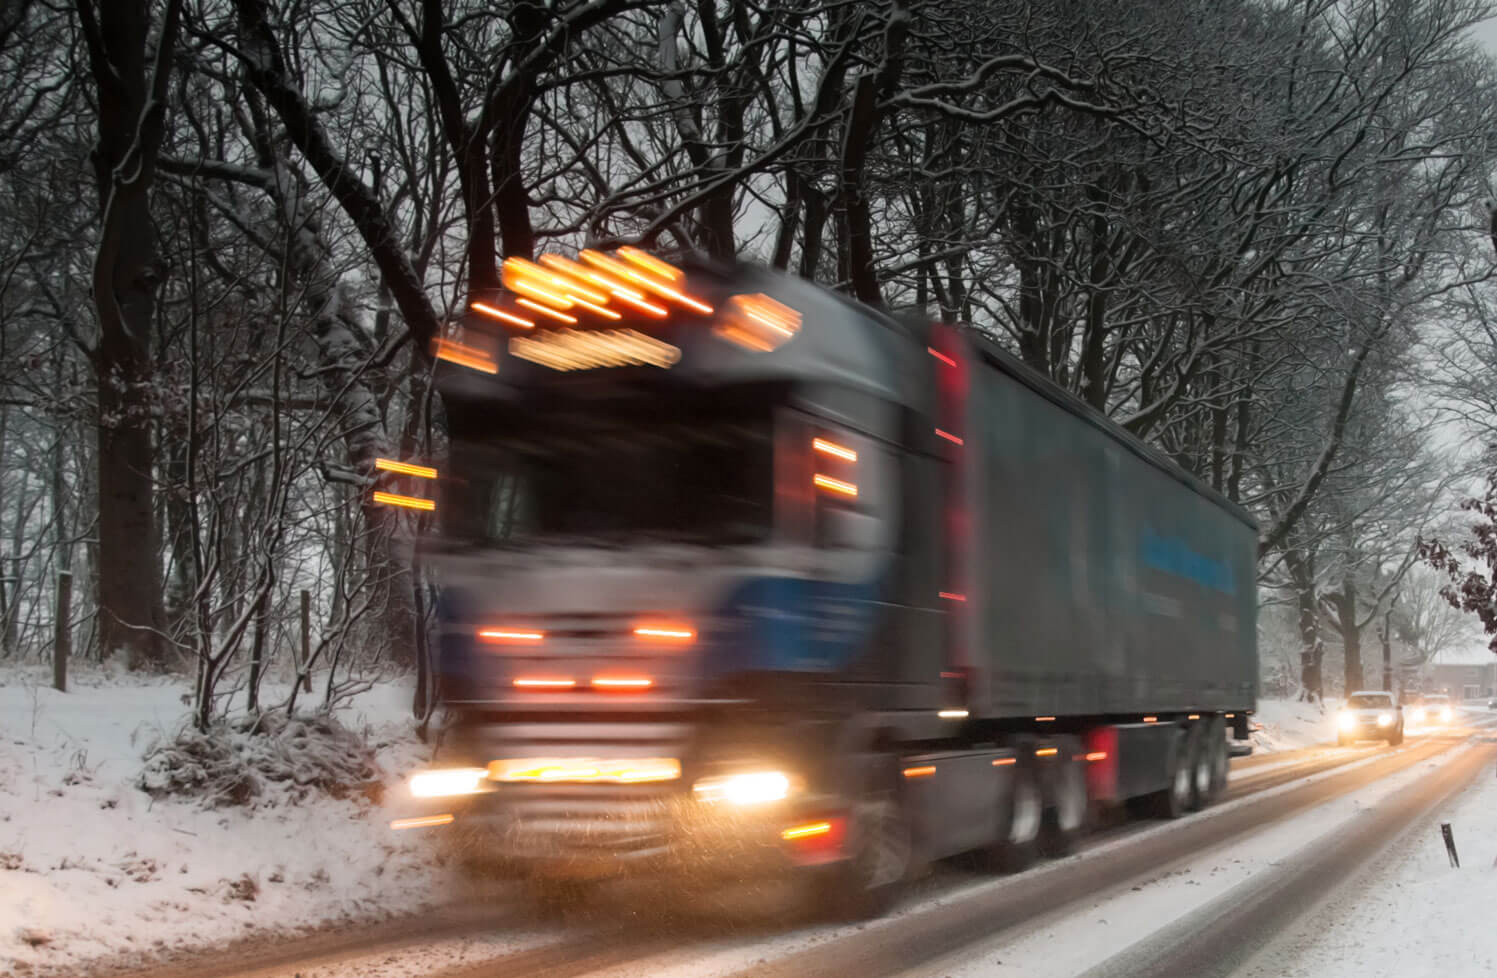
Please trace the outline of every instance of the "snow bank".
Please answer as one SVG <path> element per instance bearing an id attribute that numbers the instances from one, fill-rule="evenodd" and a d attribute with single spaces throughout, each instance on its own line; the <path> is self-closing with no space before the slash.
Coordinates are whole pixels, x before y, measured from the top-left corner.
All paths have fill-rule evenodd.
<path id="1" fill-rule="evenodd" d="M 211 810 L 192 800 L 154 799 L 138 788 L 146 750 L 177 735 L 187 721 L 186 686 L 178 680 L 77 672 L 66 695 L 47 688 L 42 672 L 10 668 L 0 674 L 0 974 L 73 969 L 91 957 L 220 944 L 261 931 L 283 931 L 412 911 L 442 891 L 422 842 L 388 832 L 388 815 L 366 797 L 336 800 L 316 793 L 295 804 L 291 790 L 268 791 L 245 808 Z M 373 689 L 339 716 L 377 751 L 379 777 L 390 783 L 418 764 L 427 750 L 409 734 L 408 693 L 390 686 Z"/>
<path id="2" fill-rule="evenodd" d="M 1444 978 L 1497 974 L 1497 943 L 1492 934 L 1492 909 L 1497 906 L 1497 795 L 1497 781 L 1483 773 L 1473 784 L 1396 842 L 1388 857 L 1374 869 L 1341 889 L 1272 948 L 1261 974 L 1321 978 L 1365 978 L 1369 975 L 1392 975 L 1410 978 Z M 1461 867 L 1451 867 L 1440 831 L 1442 821 L 1451 823 Z"/>
<path id="3" fill-rule="evenodd" d="M 1254 731 L 1252 736 L 1255 752 L 1269 752 L 1293 750 L 1335 742 L 1335 703 L 1328 703 L 1323 706 L 1294 700 L 1263 699 L 1259 701 L 1254 721 L 1262 727 Z"/>

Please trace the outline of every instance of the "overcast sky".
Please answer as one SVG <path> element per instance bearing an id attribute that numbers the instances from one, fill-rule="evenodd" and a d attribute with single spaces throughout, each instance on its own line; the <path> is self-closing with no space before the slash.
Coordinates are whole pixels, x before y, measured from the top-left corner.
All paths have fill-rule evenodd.
<path id="1" fill-rule="evenodd" d="M 1497 56 L 1497 19 L 1491 19 L 1478 25 L 1473 32 L 1489 51 Z"/>

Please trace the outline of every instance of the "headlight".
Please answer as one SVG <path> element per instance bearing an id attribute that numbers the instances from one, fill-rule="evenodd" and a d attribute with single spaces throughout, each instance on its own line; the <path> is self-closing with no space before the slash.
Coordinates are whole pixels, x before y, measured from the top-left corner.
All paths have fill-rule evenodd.
<path id="1" fill-rule="evenodd" d="M 1453 711 L 1449 708 L 1445 708 L 1441 714 L 1442 721 L 1447 722 L 1451 721 L 1453 717 Z"/>
<path id="2" fill-rule="evenodd" d="M 790 795 L 792 780 L 787 774 L 777 771 L 760 771 L 705 778 L 696 782 L 693 787 L 696 797 L 703 802 L 724 802 L 735 805 L 756 805 L 782 800 Z"/>
<path id="3" fill-rule="evenodd" d="M 487 773 L 483 768 L 461 768 L 436 770 L 420 772 L 411 777 L 409 783 L 411 794 L 419 798 L 428 798 L 472 794 L 480 792 Z"/>
<path id="4" fill-rule="evenodd" d="M 1393 715 L 1389 713 L 1382 713 L 1377 716 L 1377 726 L 1384 727 L 1391 726 L 1394 721 Z"/>
<path id="5" fill-rule="evenodd" d="M 1357 725 L 1357 720 L 1355 715 L 1349 712 L 1340 712 L 1337 719 L 1339 728 L 1343 730 L 1349 730 L 1354 729 Z"/>

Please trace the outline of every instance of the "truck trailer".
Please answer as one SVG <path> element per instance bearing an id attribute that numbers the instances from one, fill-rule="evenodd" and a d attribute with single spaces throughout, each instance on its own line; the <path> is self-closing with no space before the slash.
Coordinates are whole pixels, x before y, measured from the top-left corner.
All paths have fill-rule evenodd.
<path id="1" fill-rule="evenodd" d="M 976 329 L 893 316 L 806 281 L 767 269 L 625 250 L 504 263 L 504 293 L 475 299 L 459 331 L 434 346 L 450 444 L 440 467 L 403 463 L 384 473 L 383 499 L 435 512 L 435 529 L 420 545 L 437 579 L 435 675 L 446 716 L 432 767 L 410 778 L 409 813 L 392 825 L 428 829 L 488 869 L 550 887 L 642 873 L 790 876 L 839 917 L 878 914 L 921 866 L 963 853 L 1004 871 L 1071 849 L 1099 809 L 1121 807 L 1170 819 L 1210 804 L 1226 786 L 1229 730 L 1244 739 L 1256 692 L 1256 525 L 1249 514 L 1099 413 L 1036 374 Z"/>

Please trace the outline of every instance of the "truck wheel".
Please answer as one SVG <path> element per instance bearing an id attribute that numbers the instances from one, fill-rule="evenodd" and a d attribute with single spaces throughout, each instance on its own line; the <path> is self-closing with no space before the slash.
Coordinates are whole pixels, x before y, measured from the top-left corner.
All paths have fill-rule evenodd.
<path id="1" fill-rule="evenodd" d="M 1032 758 L 1021 753 L 1019 761 L 1012 769 L 1012 784 L 1006 805 L 1000 813 L 997 840 L 983 851 L 984 860 L 990 868 L 1002 872 L 1019 872 L 1033 864 L 1039 855 L 1039 841 L 1045 813 L 1044 797 Z"/>
<path id="2" fill-rule="evenodd" d="M 850 856 L 829 868 L 814 873 L 810 896 L 814 901 L 813 910 L 819 916 L 842 921 L 865 920 L 880 916 L 892 906 L 911 870 L 914 851 L 912 825 L 892 777 L 886 772 L 879 776 L 876 787 L 855 803 L 850 820 L 849 832 Z"/>
<path id="3" fill-rule="evenodd" d="M 1044 812 L 1037 841 L 1039 852 L 1050 857 L 1058 857 L 1070 854 L 1085 829 L 1088 810 L 1088 800 L 1085 770 L 1076 757 L 1081 751 L 1081 744 L 1072 738 L 1061 738 L 1060 753 L 1048 763 L 1042 783 L 1044 790 Z"/>
<path id="4" fill-rule="evenodd" d="M 1220 716 L 1215 716 L 1207 727 L 1206 740 L 1211 756 L 1212 777 L 1209 801 L 1214 802 L 1224 793 L 1228 783 L 1230 761 L 1228 751 L 1225 720 Z"/>
<path id="5" fill-rule="evenodd" d="M 1176 819 L 1185 814 L 1189 807 L 1192 795 L 1192 781 L 1190 749 L 1191 745 L 1188 737 L 1182 732 L 1176 743 L 1176 749 L 1170 761 L 1168 770 L 1169 786 L 1148 796 L 1146 800 L 1148 809 L 1155 818 Z"/>
<path id="6" fill-rule="evenodd" d="M 1190 810 L 1201 810 L 1210 802 L 1214 762 L 1208 740 L 1209 722 L 1198 721 L 1191 724 L 1186 735 L 1186 758 L 1191 772 L 1190 791 L 1188 806 Z"/>

